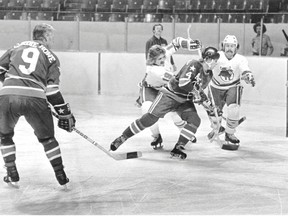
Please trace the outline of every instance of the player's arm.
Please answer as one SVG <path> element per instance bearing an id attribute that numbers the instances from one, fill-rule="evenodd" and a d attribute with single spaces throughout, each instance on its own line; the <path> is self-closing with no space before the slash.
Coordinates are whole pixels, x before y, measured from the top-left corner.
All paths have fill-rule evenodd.
<path id="1" fill-rule="evenodd" d="M 2 82 L 3 83 L 5 79 L 5 75 L 7 71 L 7 69 L 3 68 L 5 67 L 0 66 L 0 82 Z"/>
<path id="2" fill-rule="evenodd" d="M 5 75 L 9 68 L 10 60 L 10 50 L 7 51 L 1 56 L 0 61 L 0 81 L 3 82 L 5 78 Z"/>
<path id="3" fill-rule="evenodd" d="M 241 75 L 241 79 L 244 80 L 247 84 L 251 84 L 252 86 L 253 87 L 254 87 L 256 83 L 255 80 L 254 76 L 248 65 L 248 62 L 246 58 L 244 56 L 241 61 L 240 60 L 239 65 L 240 71 L 242 71 Z"/>
<path id="4" fill-rule="evenodd" d="M 172 43 L 177 50 L 181 47 L 185 49 L 187 49 L 191 51 L 194 51 L 200 48 L 201 48 L 201 42 L 197 39 L 193 40 L 191 39 L 187 39 L 180 37 L 178 37 L 174 39 L 173 38 Z"/>
<path id="5" fill-rule="evenodd" d="M 271 41 L 269 36 L 267 36 L 267 42 L 268 48 L 267 55 L 269 55 L 269 56 L 273 53 L 274 49 L 274 48 Z"/>
<path id="6" fill-rule="evenodd" d="M 180 37 L 176 37 L 178 38 L 173 39 L 171 43 L 166 46 L 166 51 L 167 49 L 166 56 L 170 56 L 176 52 L 181 48 L 186 49 L 190 51 L 194 51 L 201 48 L 201 42 L 198 40 L 187 39 Z"/>
<path id="7" fill-rule="evenodd" d="M 58 118 L 58 127 L 65 130 L 69 132 L 71 132 L 74 126 L 76 121 L 74 116 L 71 111 L 69 103 L 65 103 L 65 101 L 59 88 L 59 81 L 60 71 L 59 66 L 55 63 L 52 67 L 51 65 L 49 72 L 50 76 L 47 82 L 46 96 L 49 103 L 53 106 L 59 117 Z"/>

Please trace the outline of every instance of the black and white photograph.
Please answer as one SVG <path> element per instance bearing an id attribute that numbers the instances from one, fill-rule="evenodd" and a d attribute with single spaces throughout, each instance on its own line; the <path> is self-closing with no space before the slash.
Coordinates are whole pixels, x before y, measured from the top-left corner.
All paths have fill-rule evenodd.
<path id="1" fill-rule="evenodd" d="M 288 4 L 288 0 L 0 0 L 0 162 L 0 215 L 288 215 Z"/>

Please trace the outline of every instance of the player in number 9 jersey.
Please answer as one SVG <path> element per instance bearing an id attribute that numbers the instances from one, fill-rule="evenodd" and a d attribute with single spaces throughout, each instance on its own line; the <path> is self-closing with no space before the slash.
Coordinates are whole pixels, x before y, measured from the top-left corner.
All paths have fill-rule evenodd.
<path id="1" fill-rule="evenodd" d="M 18 183 L 20 178 L 17 170 L 15 160 L 16 149 L 13 139 L 14 133 L 14 129 L 20 117 L 24 116 L 28 123 L 31 125 L 38 140 L 43 146 L 46 154 L 53 168 L 56 178 L 61 186 L 69 182 L 64 169 L 61 153 L 58 141 L 54 138 L 54 125 L 53 120 L 48 102 L 52 105 L 59 116 L 58 126 L 63 129 L 71 132 L 75 124 L 75 119 L 71 111 L 68 103 L 65 103 L 64 99 L 59 89 L 60 65 L 58 58 L 50 49 L 54 41 L 54 28 L 50 25 L 44 23 L 35 26 L 33 33 L 33 41 L 25 41 L 18 44 L 5 52 L 0 59 L 1 75 L 1 79 L 3 86 L 0 92 L 0 125 L 1 151 L 7 171 L 7 176 L 3 177 L 5 182 L 11 184 Z"/>

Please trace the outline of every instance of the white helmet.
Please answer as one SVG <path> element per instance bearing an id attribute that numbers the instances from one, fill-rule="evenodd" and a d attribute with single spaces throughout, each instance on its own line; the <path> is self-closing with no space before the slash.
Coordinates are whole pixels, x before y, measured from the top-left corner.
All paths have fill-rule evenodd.
<path id="1" fill-rule="evenodd" d="M 234 45 L 238 46 L 238 41 L 236 37 L 237 36 L 232 35 L 228 35 L 224 38 L 223 43 L 223 45 L 227 43 L 236 44 Z"/>

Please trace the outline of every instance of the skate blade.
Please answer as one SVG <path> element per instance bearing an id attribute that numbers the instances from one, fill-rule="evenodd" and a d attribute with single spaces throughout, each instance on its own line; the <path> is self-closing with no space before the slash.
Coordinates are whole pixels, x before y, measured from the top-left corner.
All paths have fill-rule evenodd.
<path id="1" fill-rule="evenodd" d="M 169 157 L 172 159 L 176 159 L 185 160 L 187 156 L 183 156 L 179 154 L 172 154 L 170 153 L 171 156 Z"/>
<path id="2" fill-rule="evenodd" d="M 20 184 L 19 186 L 18 182 L 7 182 L 8 186 L 13 188 L 18 189 L 20 188 Z"/>
<path id="3" fill-rule="evenodd" d="M 159 150 L 163 149 L 163 145 L 155 145 L 157 146 L 153 146 L 154 151 L 155 150 Z"/>
<path id="4" fill-rule="evenodd" d="M 238 150 L 239 146 L 239 144 L 232 144 L 226 141 L 226 142 L 222 144 L 222 149 L 225 150 L 235 151 Z"/>

